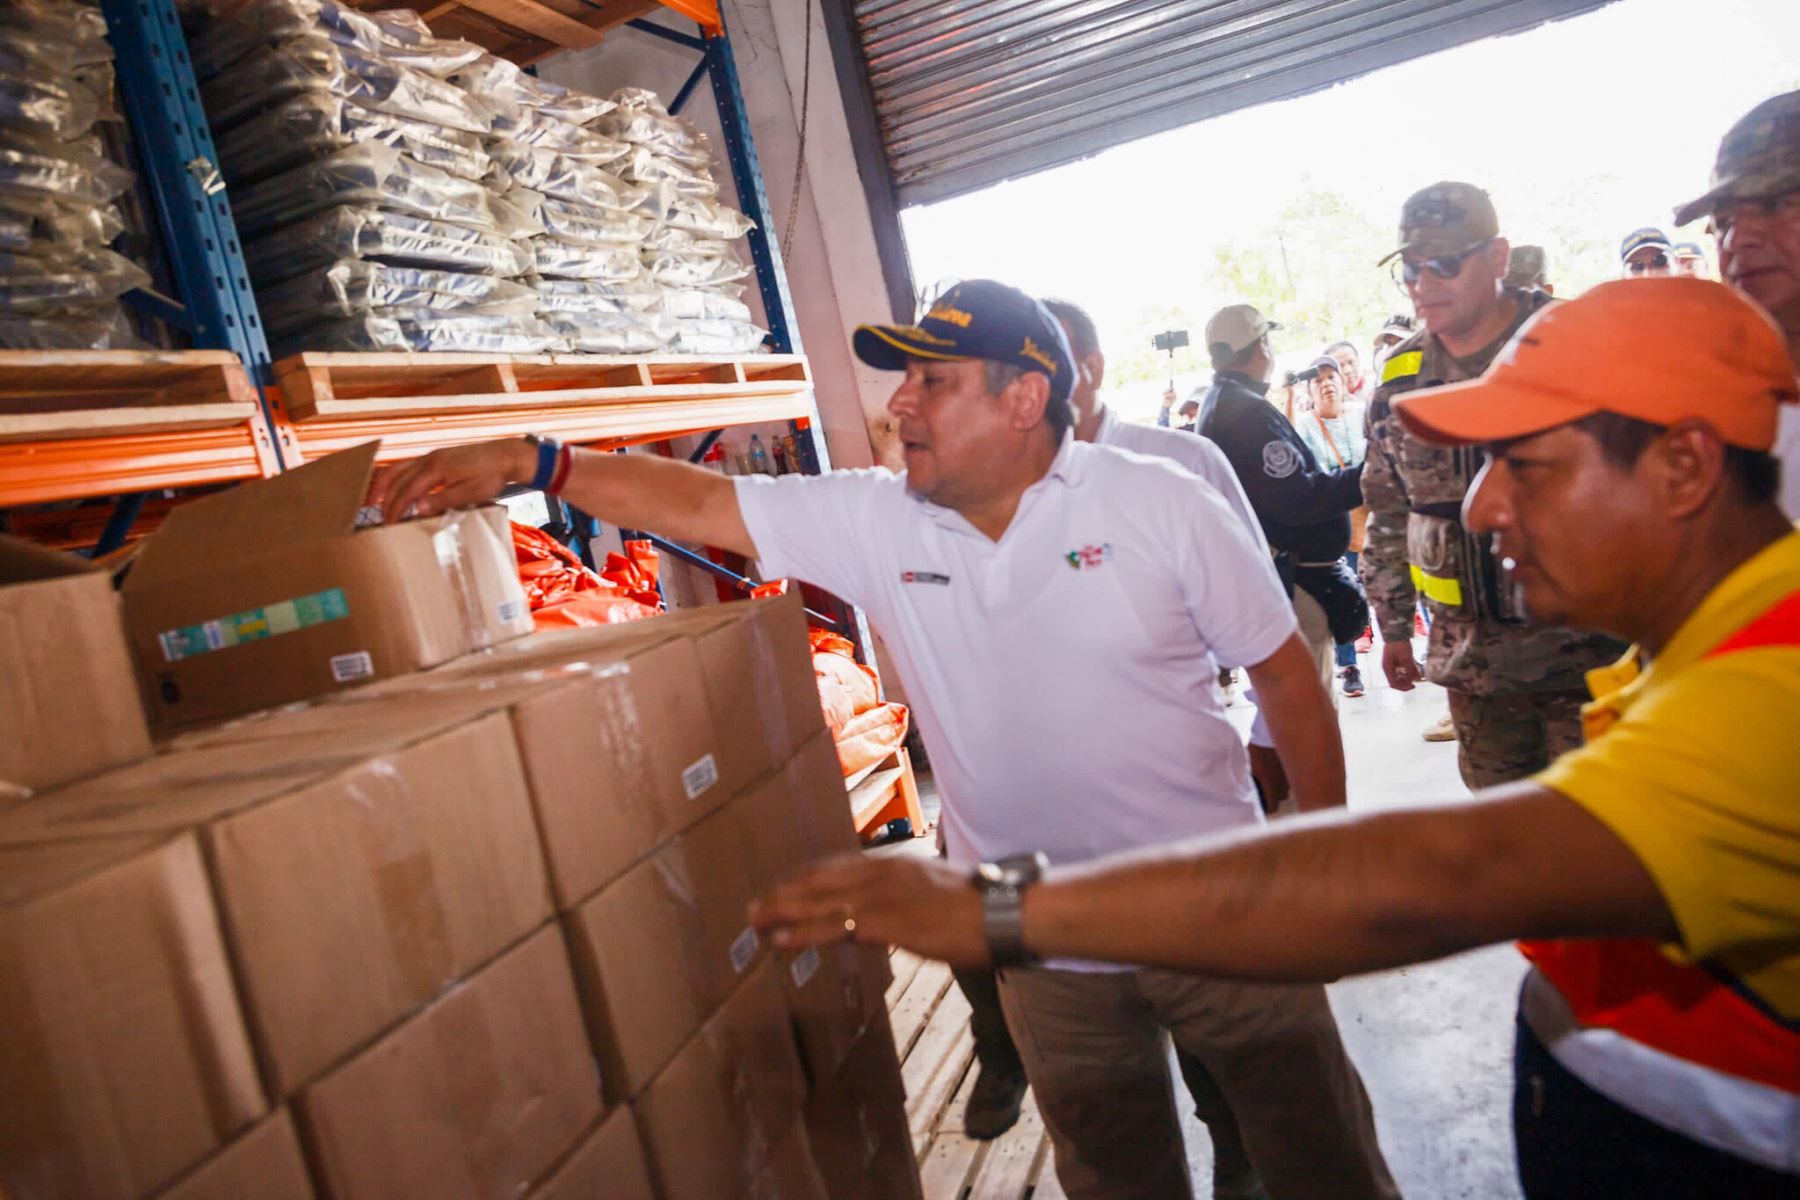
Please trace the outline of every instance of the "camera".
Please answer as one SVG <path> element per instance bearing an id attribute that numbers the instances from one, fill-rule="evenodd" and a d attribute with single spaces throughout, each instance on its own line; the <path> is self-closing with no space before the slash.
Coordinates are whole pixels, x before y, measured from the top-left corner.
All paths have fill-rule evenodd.
<path id="1" fill-rule="evenodd" d="M 1164 331 L 1153 336 L 1153 349 L 1157 351 L 1166 351 L 1172 354 L 1175 350 L 1189 345 L 1189 337 L 1187 329 Z"/>
<path id="2" fill-rule="evenodd" d="M 1308 382 L 1319 377 L 1321 370 L 1318 366 L 1312 366 L 1297 372 L 1286 372 L 1284 379 L 1284 386 L 1291 387 L 1303 382 Z"/>

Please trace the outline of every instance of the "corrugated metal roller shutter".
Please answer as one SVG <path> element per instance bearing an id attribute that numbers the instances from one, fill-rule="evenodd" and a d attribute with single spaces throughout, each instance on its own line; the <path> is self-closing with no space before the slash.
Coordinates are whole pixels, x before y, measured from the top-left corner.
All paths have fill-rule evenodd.
<path id="1" fill-rule="evenodd" d="M 937 200 L 1087 156 L 1125 141 L 1244 107 L 1319 89 L 1381 67 L 1483 37 L 1520 31 L 1548 20 L 1601 7 L 1610 0 L 857 0 L 853 12 L 894 183 L 902 206 Z"/>

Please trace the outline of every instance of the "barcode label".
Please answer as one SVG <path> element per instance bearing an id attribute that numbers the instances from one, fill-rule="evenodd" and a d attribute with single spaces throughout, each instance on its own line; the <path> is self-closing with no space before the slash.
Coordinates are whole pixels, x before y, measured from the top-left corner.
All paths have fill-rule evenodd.
<path id="1" fill-rule="evenodd" d="M 790 975 L 796 987 L 803 988 L 821 967 L 821 959 L 816 947 L 809 947 L 793 961 L 790 967 Z"/>
<path id="2" fill-rule="evenodd" d="M 331 657 L 330 662 L 331 673 L 336 682 L 345 683 L 372 677 L 375 673 L 371 655 L 366 650 Z"/>
<path id="3" fill-rule="evenodd" d="M 687 798 L 692 800 L 708 790 L 717 783 L 719 776 L 714 756 L 710 752 L 682 770 L 682 780 Z"/>
<path id="4" fill-rule="evenodd" d="M 741 975 L 752 965 L 760 947 L 759 938 L 754 928 L 747 927 L 734 941 L 730 948 L 730 959 L 735 973 Z"/>
<path id="5" fill-rule="evenodd" d="M 510 600 L 501 603 L 498 607 L 498 613 L 500 620 L 504 623 L 510 623 L 519 619 L 522 615 L 522 607 L 519 602 Z"/>

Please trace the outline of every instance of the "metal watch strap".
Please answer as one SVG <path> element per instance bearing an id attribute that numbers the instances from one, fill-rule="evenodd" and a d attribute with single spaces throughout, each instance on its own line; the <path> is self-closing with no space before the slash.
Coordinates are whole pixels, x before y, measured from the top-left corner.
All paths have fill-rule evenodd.
<path id="1" fill-rule="evenodd" d="M 1026 888 L 1038 881 L 1048 864 L 1042 853 L 1008 857 L 991 864 L 985 864 L 976 872 L 975 885 L 982 893 L 984 931 L 993 965 L 997 968 L 1025 966 L 1038 961 L 1025 945 L 1022 914 L 1022 901 Z"/>

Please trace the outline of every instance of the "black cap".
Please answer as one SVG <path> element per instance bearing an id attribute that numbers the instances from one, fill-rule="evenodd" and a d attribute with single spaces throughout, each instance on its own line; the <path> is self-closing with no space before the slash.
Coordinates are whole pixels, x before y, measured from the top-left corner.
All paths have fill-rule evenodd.
<path id="1" fill-rule="evenodd" d="M 1000 362 L 1043 374 L 1050 380 L 1050 400 L 1062 403 L 1073 393 L 1074 361 L 1062 326 L 1041 302 L 1020 290 L 992 280 L 969 280 L 953 286 L 936 300 L 914 325 L 861 325 L 853 333 L 853 349 L 862 362 L 881 370 L 904 370 L 909 359 L 956 361 L 982 360 Z"/>

